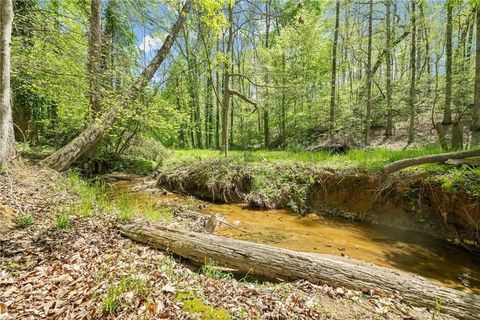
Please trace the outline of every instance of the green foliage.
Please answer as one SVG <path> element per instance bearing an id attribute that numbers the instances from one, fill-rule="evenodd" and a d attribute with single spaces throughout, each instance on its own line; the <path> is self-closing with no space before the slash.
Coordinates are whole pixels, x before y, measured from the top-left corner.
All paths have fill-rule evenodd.
<path id="1" fill-rule="evenodd" d="M 68 228 L 70 223 L 69 220 L 69 213 L 67 212 L 60 212 L 55 214 L 55 224 L 57 228 L 62 229 L 66 229 Z"/>
<path id="2" fill-rule="evenodd" d="M 73 212 L 78 214 L 83 217 L 88 217 L 98 208 L 107 211 L 111 209 L 108 201 L 107 200 L 105 187 L 102 181 L 93 181 L 89 183 L 81 178 L 78 172 L 79 171 L 71 170 L 68 173 L 68 185 L 78 197 L 78 202 L 74 205 Z"/>
<path id="3" fill-rule="evenodd" d="M 354 170 L 379 170 L 386 164 L 399 160 L 414 157 L 432 154 L 441 153 L 442 151 L 440 147 L 436 145 L 428 145 L 422 148 L 403 150 L 393 150 L 381 148 L 369 149 L 353 149 L 344 154 L 334 154 L 324 151 L 318 152 L 296 151 L 268 151 L 264 150 L 240 151 L 231 151 L 230 158 L 248 163 L 298 163 L 296 162 L 316 164 L 326 169 Z M 221 154 L 217 151 L 211 150 L 176 150 L 171 157 L 165 160 L 165 165 L 182 161 L 190 162 L 193 160 L 220 158 Z"/>
<path id="4" fill-rule="evenodd" d="M 473 169 L 468 166 L 463 166 L 459 168 L 454 168 L 444 171 L 443 174 L 433 177 L 432 180 L 441 184 L 442 188 L 449 191 L 453 193 L 461 192 L 465 192 L 471 195 L 476 196 L 480 196 L 480 168 Z"/>
<path id="5" fill-rule="evenodd" d="M 135 277 L 131 275 L 127 275 L 112 283 L 111 283 L 106 295 L 103 299 L 101 304 L 104 311 L 109 314 L 113 314 L 118 308 L 123 307 L 129 307 L 129 298 L 135 299 L 145 299 L 148 295 L 150 287 L 148 278 L 139 277 Z M 129 297 L 124 296 L 128 293 L 132 293 L 133 297 L 127 298 Z"/>
<path id="6" fill-rule="evenodd" d="M 22 213 L 17 217 L 15 222 L 18 227 L 21 228 L 26 228 L 30 226 L 34 223 L 34 218 L 32 214 L 30 213 Z"/>
<path id="7" fill-rule="evenodd" d="M 117 218 L 122 222 L 130 222 L 134 217 L 134 212 L 136 204 L 135 203 L 135 199 L 124 194 L 122 194 L 119 198 L 117 202 L 118 209 L 117 214 Z"/>
<path id="8" fill-rule="evenodd" d="M 441 308 L 442 304 L 440 299 L 436 298 L 435 301 L 435 309 L 432 313 L 432 318 L 430 319 L 434 320 L 439 316 L 441 315 Z"/>
<path id="9" fill-rule="evenodd" d="M 207 277 L 219 280 L 229 280 L 233 278 L 232 274 L 223 270 L 216 265 L 213 261 L 208 261 L 200 268 L 200 272 Z"/>
<path id="10" fill-rule="evenodd" d="M 171 223 L 173 220 L 173 214 L 171 209 L 169 208 L 162 208 L 156 209 L 155 206 L 151 205 L 146 207 L 142 210 L 144 215 L 149 221 L 154 222 L 162 221 L 167 223 Z"/>

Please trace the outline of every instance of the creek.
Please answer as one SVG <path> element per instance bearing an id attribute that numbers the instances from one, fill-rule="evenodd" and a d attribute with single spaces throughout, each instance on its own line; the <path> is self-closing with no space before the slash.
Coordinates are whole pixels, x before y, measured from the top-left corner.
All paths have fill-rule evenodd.
<path id="1" fill-rule="evenodd" d="M 140 181 L 118 181 L 110 185 L 109 195 L 112 201 L 126 195 L 133 199 L 138 211 L 147 206 L 181 206 L 198 211 L 204 214 L 218 214 L 242 230 L 222 226 L 215 233 L 222 236 L 265 244 L 295 250 L 322 254 L 343 255 L 378 265 L 417 274 L 449 287 L 471 292 L 480 293 L 480 258 L 467 251 L 444 241 L 421 233 L 326 216 L 316 213 L 300 216 L 285 210 L 274 210 L 262 211 L 247 209 L 240 204 L 217 204 L 209 203 L 187 196 L 176 194 L 153 194 L 148 192 L 130 190 Z"/>

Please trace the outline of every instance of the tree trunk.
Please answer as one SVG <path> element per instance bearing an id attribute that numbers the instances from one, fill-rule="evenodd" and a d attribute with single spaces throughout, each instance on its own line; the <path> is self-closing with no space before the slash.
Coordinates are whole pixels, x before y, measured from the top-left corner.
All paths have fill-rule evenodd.
<path id="1" fill-rule="evenodd" d="M 268 103 L 269 95 L 268 86 L 265 90 L 266 102 L 264 106 L 263 118 L 264 126 L 264 146 L 267 150 L 270 146 L 270 135 L 269 112 L 269 107 Z M 265 28 L 266 26 L 265 34 L 265 47 L 268 51 L 270 44 L 270 38 L 269 40 L 270 35 L 271 17 L 270 13 L 271 5 L 271 0 L 265 1 Z M 265 74 L 265 84 L 268 85 L 269 81 L 268 70 Z"/>
<path id="2" fill-rule="evenodd" d="M 222 142 L 223 150 L 225 157 L 228 157 L 229 143 L 228 123 L 230 102 L 231 98 L 230 83 L 230 69 L 229 62 L 226 60 L 224 63 L 223 88 L 223 99 L 222 106 L 223 104 L 222 115 Z M 232 49 L 233 41 L 233 8 L 231 2 L 228 5 L 228 20 L 229 26 L 227 31 L 228 35 L 226 46 L 225 55 L 230 57 L 230 53 Z"/>
<path id="3" fill-rule="evenodd" d="M 207 76 L 205 91 L 205 147 L 210 150 L 211 146 L 212 140 L 213 118 L 213 108 L 212 95 L 212 91 L 213 81 L 210 72 Z"/>
<path id="4" fill-rule="evenodd" d="M 386 0 L 386 53 L 385 57 L 386 63 L 386 84 L 387 106 L 387 120 L 386 131 L 385 135 L 390 138 L 393 134 L 393 119 L 392 100 L 391 73 L 391 0 Z"/>
<path id="5" fill-rule="evenodd" d="M 339 22 L 340 0 L 336 0 L 335 19 L 335 25 L 333 45 L 332 52 L 332 70 L 331 81 L 330 104 L 330 136 L 333 136 L 333 132 L 335 128 L 336 116 L 336 95 L 337 61 L 337 50 L 338 40 Z"/>
<path id="6" fill-rule="evenodd" d="M 116 101 L 110 109 L 106 112 L 89 127 L 78 136 L 65 146 L 41 162 L 44 165 L 49 166 L 57 170 L 62 171 L 66 169 L 81 157 L 87 155 L 96 150 L 105 133 L 116 121 L 128 109 L 139 94 L 147 85 L 168 54 L 178 34 L 186 19 L 188 13 L 193 4 L 193 0 L 187 0 L 184 5 L 177 20 L 165 40 L 162 46 L 157 52 L 155 56 L 146 68 L 142 72 L 123 97 Z"/>
<path id="7" fill-rule="evenodd" d="M 453 120 L 452 131 L 452 150 L 463 150 L 464 145 L 463 144 L 464 137 L 463 124 L 460 120 L 456 120 L 454 122 Z"/>
<path id="8" fill-rule="evenodd" d="M 453 159 L 462 159 L 480 156 L 480 149 L 472 150 L 440 154 L 430 155 L 412 158 L 400 160 L 384 166 L 383 170 L 385 174 L 390 174 L 397 171 L 413 166 L 421 165 L 431 163 L 442 163 L 448 160 Z"/>
<path id="9" fill-rule="evenodd" d="M 0 104 L 1 102 L 0 111 L 0 168 L 15 155 L 15 143 L 12 118 L 12 101 L 10 81 L 10 51 L 13 17 L 13 4 L 12 0 L 1 0 L 3 1 L 0 7 L 0 25 L 1 29 L 0 50 L 0 70 L 1 74 L 0 81 Z"/>
<path id="10" fill-rule="evenodd" d="M 368 26 L 368 37 L 367 60 L 367 101 L 366 110 L 365 131 L 365 135 L 364 142 L 366 146 L 370 145 L 370 131 L 371 127 L 372 107 L 372 48 L 373 26 L 373 0 L 370 0 L 369 3 Z"/>
<path id="11" fill-rule="evenodd" d="M 215 126 L 215 139 L 216 149 L 219 150 L 220 148 L 220 110 L 222 106 L 220 104 L 218 96 L 215 100 L 216 101 L 216 105 Z M 217 95 L 220 93 L 222 85 L 220 75 L 217 67 L 216 70 L 216 77 L 215 75 L 216 83 L 216 93 Z M 217 37 L 217 52 L 219 52 L 219 46 L 220 48 L 219 40 Z"/>
<path id="12" fill-rule="evenodd" d="M 190 49 L 188 27 L 184 25 L 183 29 L 183 33 L 185 40 L 185 57 L 187 61 L 188 69 L 188 91 L 190 99 L 190 108 L 191 122 L 193 125 L 191 133 L 192 146 L 198 148 L 203 149 L 203 140 L 201 126 L 201 117 L 199 95 L 199 79 L 198 66 L 197 59 L 195 54 L 191 54 Z"/>
<path id="13" fill-rule="evenodd" d="M 415 128 L 415 113 L 416 83 L 416 4 L 416 0 L 412 0 L 411 3 L 412 12 L 411 10 L 411 20 L 412 36 L 411 41 L 410 64 L 411 77 L 410 88 L 410 94 L 409 103 L 410 107 L 409 122 L 409 129 L 408 144 L 412 144 L 414 140 Z"/>
<path id="14" fill-rule="evenodd" d="M 100 84 L 99 80 L 100 78 L 101 62 L 102 40 L 101 13 L 102 0 L 91 0 L 90 32 L 89 53 L 89 95 L 92 118 L 96 118 L 101 109 L 100 88 Z"/>
<path id="15" fill-rule="evenodd" d="M 285 91 L 286 83 L 286 60 L 285 53 L 283 53 L 282 56 L 282 88 L 281 109 L 281 124 L 280 129 L 281 133 L 282 147 L 285 148 L 286 146 L 286 118 L 287 110 L 286 103 L 286 95 Z"/>
<path id="16" fill-rule="evenodd" d="M 403 272 L 380 267 L 352 259 L 338 257 L 331 255 L 321 255 L 290 250 L 202 233 L 178 231 L 162 227 L 150 227 L 139 225 L 123 225 L 118 228 L 122 234 L 136 241 L 144 243 L 159 249 L 168 251 L 199 264 L 212 261 L 221 267 L 232 268 L 244 273 L 249 273 L 274 279 L 305 279 L 313 283 L 324 283 L 334 286 L 340 286 L 358 290 L 369 288 L 378 288 L 387 292 L 399 294 L 410 303 L 419 306 L 435 308 L 436 299 L 440 300 L 442 304 L 441 312 L 449 314 L 464 319 L 475 319 L 480 313 L 480 295 L 466 293 L 453 289 L 442 287 L 421 277 L 416 276 Z"/>
<path id="17" fill-rule="evenodd" d="M 472 144 L 476 145 L 480 144 L 480 45 L 476 45 L 476 51 L 475 74 L 475 82 L 474 101 L 474 105 L 472 121 Z M 479 44 L 480 42 L 480 6 L 478 6 L 476 11 L 477 15 L 476 19 L 476 43 Z"/>
<path id="18" fill-rule="evenodd" d="M 442 125 L 446 126 L 450 126 L 452 123 L 451 107 L 452 97 L 452 37 L 452 13 L 453 9 L 450 1 L 446 1 L 447 9 L 446 35 L 446 59 L 445 74 L 446 78 L 445 83 L 445 105 L 443 118 Z"/>

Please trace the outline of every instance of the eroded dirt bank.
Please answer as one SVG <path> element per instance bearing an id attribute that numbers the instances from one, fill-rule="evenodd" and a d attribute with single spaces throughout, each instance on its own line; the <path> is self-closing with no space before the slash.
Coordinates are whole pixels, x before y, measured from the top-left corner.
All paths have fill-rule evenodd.
<path id="1" fill-rule="evenodd" d="M 340 216 L 351 219 L 371 222 L 407 230 L 419 231 L 480 252 L 480 197 L 468 191 L 460 185 L 448 186 L 444 181 L 445 177 L 434 173 L 424 174 L 409 174 L 386 176 L 378 172 L 325 170 L 318 166 L 302 164 L 257 164 L 215 159 L 193 162 L 176 166 L 165 167 L 158 173 L 158 185 L 170 191 L 191 195 L 213 202 L 226 203 L 246 203 L 249 207 L 260 209 L 283 208 L 290 209 L 299 213 L 315 212 Z"/>

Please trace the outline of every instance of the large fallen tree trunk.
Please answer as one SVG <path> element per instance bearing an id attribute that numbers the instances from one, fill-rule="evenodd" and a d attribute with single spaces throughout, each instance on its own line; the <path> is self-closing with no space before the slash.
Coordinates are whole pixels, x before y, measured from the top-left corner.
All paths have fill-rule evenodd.
<path id="1" fill-rule="evenodd" d="M 436 299 L 441 300 L 441 312 L 445 313 L 464 319 L 477 319 L 480 312 L 480 295 L 464 293 L 460 291 L 439 286 L 421 277 L 402 272 L 381 267 L 347 258 L 336 257 L 331 255 L 322 255 L 300 252 L 207 234 L 180 231 L 158 227 L 154 228 L 141 225 L 132 224 L 119 226 L 121 233 L 134 240 L 168 251 L 197 263 L 202 264 L 210 260 L 222 267 L 232 268 L 241 272 L 250 273 L 271 278 L 292 279 L 305 279 L 314 283 L 324 283 L 334 286 L 340 286 L 355 289 L 363 289 L 378 288 L 387 292 L 397 292 L 410 303 L 420 306 L 435 308 Z"/>
<path id="2" fill-rule="evenodd" d="M 476 150 L 472 150 L 456 152 L 439 154 L 423 156 L 419 157 L 400 160 L 384 166 L 384 173 L 389 174 L 400 170 L 409 167 L 414 166 L 431 163 L 442 163 L 448 160 L 453 159 L 463 159 L 467 158 L 480 156 L 480 149 Z"/>
<path id="3" fill-rule="evenodd" d="M 69 143 L 41 162 L 43 164 L 59 171 L 63 171 L 80 158 L 93 152 L 98 146 L 106 132 L 129 107 L 152 78 L 159 67 L 167 56 L 178 34 L 186 19 L 187 15 L 193 4 L 193 0 L 187 0 L 184 5 L 177 20 L 170 31 L 163 44 L 147 67 L 143 71 L 134 83 L 120 100 L 115 103 L 111 108 L 78 136 Z"/>

